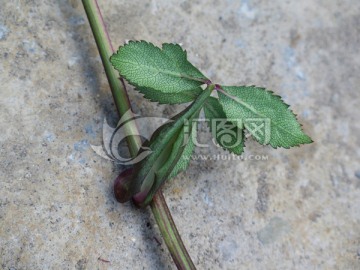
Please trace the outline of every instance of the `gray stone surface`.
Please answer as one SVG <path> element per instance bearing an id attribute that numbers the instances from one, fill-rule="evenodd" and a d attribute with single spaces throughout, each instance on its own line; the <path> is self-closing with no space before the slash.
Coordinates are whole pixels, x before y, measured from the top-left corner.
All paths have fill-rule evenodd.
<path id="1" fill-rule="evenodd" d="M 131 39 L 144 39 L 159 45 L 163 42 L 180 42 L 189 52 L 189 59 L 216 82 L 230 84 L 253 84 L 273 89 L 291 104 L 305 130 L 316 143 L 288 150 L 262 147 L 251 141 L 247 142 L 245 157 L 252 155 L 266 156 L 268 160 L 221 160 L 193 161 L 188 170 L 166 186 L 164 192 L 185 243 L 199 269 L 360 269 L 360 166 L 359 162 L 360 126 L 359 122 L 360 82 L 360 1 L 309 1 L 252 1 L 164 1 L 114 1 L 99 1 L 114 45 L 118 46 Z M 0 5 L 0 82 L 0 269 L 175 269 L 163 241 L 158 245 L 159 233 L 149 210 L 137 210 L 130 204 L 120 205 L 114 200 L 111 185 L 120 170 L 110 162 L 96 155 L 89 144 L 101 145 L 103 118 L 115 125 L 117 117 L 105 75 L 80 1 L 2 1 Z M 135 111 L 143 115 L 169 116 L 183 107 L 151 104 L 130 88 L 129 92 Z M 195 150 L 197 154 L 225 154 L 222 150 L 213 147 Z M 203 140 L 211 141 L 205 126 L 201 126 Z"/>

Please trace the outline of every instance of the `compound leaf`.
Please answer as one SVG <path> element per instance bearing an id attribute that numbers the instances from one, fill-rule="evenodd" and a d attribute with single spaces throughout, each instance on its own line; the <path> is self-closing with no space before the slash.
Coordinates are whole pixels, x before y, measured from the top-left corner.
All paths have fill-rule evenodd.
<path id="1" fill-rule="evenodd" d="M 292 111 L 288 108 L 289 106 L 281 100 L 281 97 L 273 94 L 273 92 L 254 86 L 221 86 L 222 90 L 218 91 L 219 96 L 219 100 L 227 117 L 242 120 L 238 127 L 245 127 L 260 144 L 270 144 L 273 148 L 280 147 L 288 148 L 312 142 L 311 138 L 302 131 L 301 127 Z"/>

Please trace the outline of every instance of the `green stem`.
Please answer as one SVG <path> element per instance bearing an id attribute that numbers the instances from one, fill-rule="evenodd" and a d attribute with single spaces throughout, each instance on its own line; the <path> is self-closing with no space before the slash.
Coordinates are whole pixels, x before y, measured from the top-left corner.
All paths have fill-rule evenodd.
<path id="1" fill-rule="evenodd" d="M 115 103 L 117 109 L 120 116 L 124 115 L 131 107 L 123 80 L 119 80 L 118 72 L 114 69 L 109 60 L 110 56 L 114 53 L 114 51 L 99 8 L 97 1 L 89 1 L 83 0 L 83 5 L 85 10 L 94 36 L 102 61 Z M 136 155 L 141 145 L 141 139 L 137 136 L 127 136 L 127 140 L 130 153 L 133 157 Z M 132 134 L 137 134 L 136 131 L 137 127 L 134 125 L 125 125 L 125 133 L 129 135 Z"/>
<path id="2" fill-rule="evenodd" d="M 118 74 L 112 66 L 109 60 L 114 51 L 99 8 L 96 0 L 82 0 L 83 5 L 87 15 L 103 64 L 112 92 L 116 107 L 120 116 L 132 109 L 131 108 L 124 82 L 118 79 Z M 155 195 L 151 204 L 151 208 L 161 233 L 175 263 L 179 269 L 196 269 L 184 245 L 178 232 L 161 190 L 159 190 Z M 141 139 L 137 136 L 128 136 L 128 145 L 131 156 L 136 156 L 137 152 L 141 145 Z M 136 124 L 132 125 L 128 125 L 130 129 L 126 130 L 127 134 L 138 134 Z"/>
<path id="3" fill-rule="evenodd" d="M 153 198 L 152 202 L 150 204 L 156 221 L 162 234 L 167 246 L 174 261 L 178 269 L 183 269 L 196 270 L 195 266 L 186 250 L 186 249 L 177 230 L 176 231 L 176 226 L 173 220 L 170 212 L 168 208 L 164 197 L 162 192 L 158 192 Z"/>

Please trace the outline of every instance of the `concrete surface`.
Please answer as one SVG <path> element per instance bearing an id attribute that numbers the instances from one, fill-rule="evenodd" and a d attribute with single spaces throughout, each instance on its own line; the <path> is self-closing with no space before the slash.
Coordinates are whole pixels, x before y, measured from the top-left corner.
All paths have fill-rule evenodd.
<path id="1" fill-rule="evenodd" d="M 180 42 L 189 52 L 189 59 L 214 81 L 229 84 L 254 84 L 272 89 L 288 102 L 315 143 L 290 150 L 262 147 L 251 141 L 247 142 L 245 156 L 254 155 L 266 156 L 267 160 L 193 161 L 188 171 L 167 185 L 164 192 L 187 247 L 199 269 L 360 269 L 360 125 L 359 121 L 360 83 L 360 1 L 327 0 L 283 1 L 248 0 L 240 1 L 159 1 L 114 1 L 99 1 L 114 45 L 119 45 L 130 39 L 144 39 L 159 45 L 163 42 Z M 80 1 L 1 0 L 0 5 L 0 92 L 0 269 L 175 269 L 149 210 L 137 210 L 130 204 L 120 205 L 114 200 L 111 187 L 119 169 L 110 162 L 96 155 L 89 144 L 101 145 L 103 118 L 115 126 L 117 117 L 101 62 Z M 135 111 L 144 115 L 169 116 L 184 106 L 159 106 L 146 101 L 130 88 L 130 95 Z M 197 154 L 221 154 L 225 152 L 214 147 L 196 150 Z M 204 125 L 201 135 L 204 140 L 211 141 Z"/>

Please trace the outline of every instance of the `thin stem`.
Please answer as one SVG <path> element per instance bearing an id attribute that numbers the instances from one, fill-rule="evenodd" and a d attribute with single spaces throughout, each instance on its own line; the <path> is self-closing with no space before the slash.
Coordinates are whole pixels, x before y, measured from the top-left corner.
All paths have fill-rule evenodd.
<path id="1" fill-rule="evenodd" d="M 94 36 L 102 61 L 115 103 L 117 109 L 120 116 L 124 115 L 127 111 L 131 110 L 129 99 L 126 90 L 124 82 L 118 79 L 119 77 L 118 73 L 112 66 L 109 60 L 110 57 L 114 52 L 109 36 L 107 31 L 98 5 L 96 0 L 91 1 L 83 0 L 83 5 L 85 10 Z M 141 139 L 137 136 L 131 136 L 133 134 L 137 134 L 136 131 L 137 127 L 134 125 L 125 125 L 126 130 L 125 131 L 126 135 L 130 135 L 130 136 L 126 136 L 130 153 L 133 157 L 136 155 L 141 145 Z"/>
<path id="2" fill-rule="evenodd" d="M 114 51 L 99 8 L 96 0 L 82 0 L 83 5 L 85 10 L 93 33 L 112 92 L 115 103 L 120 117 L 125 113 L 131 109 L 131 107 L 123 80 L 118 80 L 117 73 L 112 66 L 109 60 Z M 159 227 L 161 233 L 175 263 L 179 269 L 191 270 L 196 269 L 184 245 L 178 232 L 161 190 L 159 190 L 155 195 L 151 204 L 150 205 L 156 221 Z M 129 136 L 128 145 L 131 156 L 136 156 L 137 152 L 141 145 L 141 139 L 137 136 Z M 128 134 L 138 134 L 136 125 L 129 125 Z"/>
<path id="3" fill-rule="evenodd" d="M 186 251 L 186 249 L 182 241 L 177 241 L 181 238 L 177 230 L 173 230 L 172 228 L 175 228 L 175 224 L 173 220 L 170 212 L 168 208 L 164 197 L 162 192 L 158 192 L 150 204 L 153 212 L 153 214 L 165 241 L 172 257 L 178 269 L 189 269 L 193 270 L 196 269 L 189 255 Z"/>

